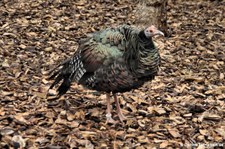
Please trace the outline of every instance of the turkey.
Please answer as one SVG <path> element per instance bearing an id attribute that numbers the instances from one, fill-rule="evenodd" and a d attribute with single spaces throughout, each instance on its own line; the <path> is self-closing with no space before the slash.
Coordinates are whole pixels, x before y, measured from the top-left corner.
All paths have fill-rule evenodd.
<path id="1" fill-rule="evenodd" d="M 86 38 L 81 40 L 78 48 L 74 55 L 60 64 L 54 69 L 51 72 L 50 79 L 54 79 L 54 81 L 49 88 L 51 89 L 58 84 L 60 84 L 57 90 L 59 96 L 65 94 L 70 87 L 72 82 L 75 82 L 84 86 L 90 89 L 99 91 L 106 94 L 107 105 L 106 114 L 106 123 L 114 123 L 115 121 L 112 117 L 111 113 L 110 98 L 110 94 L 112 93 L 116 104 L 117 112 L 120 122 L 126 119 L 121 110 L 119 102 L 116 93 L 120 92 L 120 93 L 141 87 L 144 83 L 144 82 L 152 80 L 157 73 L 160 62 L 160 55 L 151 38 L 156 35 L 165 35 L 154 26 L 146 27 L 148 28 L 142 30 L 132 26 L 126 25 L 121 25 L 121 26 L 109 28 L 92 34 Z"/>

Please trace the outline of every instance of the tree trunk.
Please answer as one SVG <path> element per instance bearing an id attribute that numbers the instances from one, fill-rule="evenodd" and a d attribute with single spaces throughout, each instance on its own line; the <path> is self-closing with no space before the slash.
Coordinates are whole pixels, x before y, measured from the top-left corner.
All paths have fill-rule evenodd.
<path id="1" fill-rule="evenodd" d="M 167 16 L 166 12 L 167 12 L 166 8 L 167 4 L 167 0 L 139 0 L 139 3 L 137 7 L 136 18 L 136 25 L 142 28 L 151 25 L 153 25 L 160 29 L 162 31 L 163 31 L 166 36 L 168 36 L 167 22 Z"/>

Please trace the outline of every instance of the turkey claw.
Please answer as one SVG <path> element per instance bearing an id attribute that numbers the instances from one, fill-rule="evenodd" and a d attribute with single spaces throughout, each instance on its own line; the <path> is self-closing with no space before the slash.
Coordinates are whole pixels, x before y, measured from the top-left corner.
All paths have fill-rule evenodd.
<path id="1" fill-rule="evenodd" d="M 116 124 L 118 122 L 114 120 L 111 116 L 111 114 L 106 114 L 106 124 Z"/>
<path id="2" fill-rule="evenodd" d="M 116 121 L 115 120 L 111 118 L 112 119 L 108 119 L 106 120 L 106 124 L 116 124 L 118 122 Z"/>
<path id="3" fill-rule="evenodd" d="M 118 114 L 118 116 L 121 122 L 122 122 L 127 119 L 123 114 Z"/>

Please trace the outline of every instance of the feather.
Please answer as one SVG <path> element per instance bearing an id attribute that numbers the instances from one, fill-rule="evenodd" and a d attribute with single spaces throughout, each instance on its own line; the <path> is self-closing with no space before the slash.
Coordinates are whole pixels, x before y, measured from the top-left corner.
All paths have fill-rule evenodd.
<path id="1" fill-rule="evenodd" d="M 62 63 L 58 65 L 49 73 L 53 74 L 49 77 L 55 81 L 51 84 L 50 89 L 60 84 L 57 90 L 59 97 L 67 92 L 73 82 L 76 82 L 90 89 L 108 93 L 107 94 L 107 121 L 115 121 L 111 118 L 109 93 L 112 92 L 115 100 L 118 114 L 120 120 L 123 121 L 125 117 L 122 114 L 116 95 L 117 92 L 126 92 L 140 87 L 147 81 L 153 80 L 157 73 L 160 62 L 160 55 L 152 40 L 151 33 L 145 33 L 151 30 L 156 31 L 156 33 L 162 33 L 153 26 L 149 27 L 144 30 L 140 30 L 134 27 L 124 25 L 113 28 L 110 28 L 91 34 L 85 39 L 81 39 L 79 48 L 72 57 L 66 60 Z"/>
<path id="2" fill-rule="evenodd" d="M 122 92 L 131 90 L 131 89 L 140 87 L 144 82 L 152 79 L 156 75 L 160 61 L 160 57 L 158 51 L 155 47 L 151 37 L 146 37 L 144 31 L 128 25 L 123 25 L 114 28 L 110 28 L 97 32 L 90 35 L 86 39 L 82 39 L 79 47 L 72 58 L 68 59 L 59 65 L 51 71 L 52 73 L 50 79 L 55 79 L 55 80 L 50 87 L 51 89 L 62 81 L 58 89 L 59 94 L 64 94 L 68 90 L 70 86 L 73 81 L 83 85 L 88 88 L 100 91 L 109 92 Z"/>

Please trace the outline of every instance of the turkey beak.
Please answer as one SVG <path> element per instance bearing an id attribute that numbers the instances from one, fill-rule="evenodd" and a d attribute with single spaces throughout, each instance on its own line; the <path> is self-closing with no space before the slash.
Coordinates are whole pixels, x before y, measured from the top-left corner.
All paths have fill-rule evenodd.
<path id="1" fill-rule="evenodd" d="M 159 30 L 155 30 L 154 35 L 160 35 L 165 36 L 164 33 Z"/>

